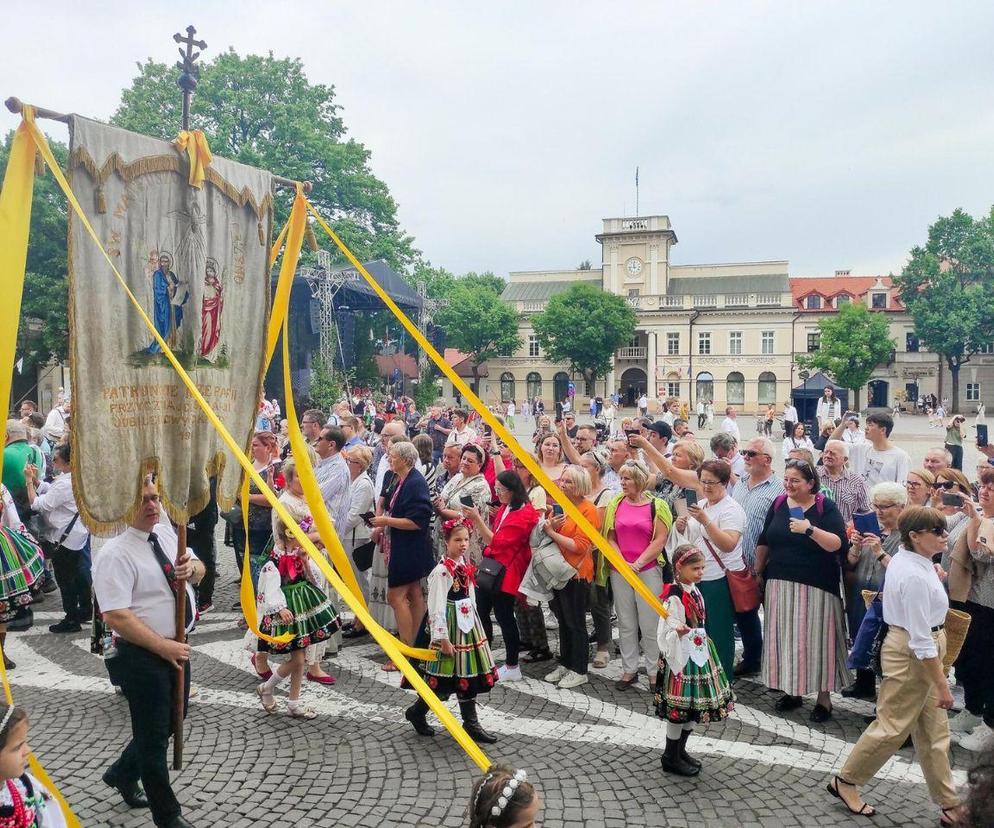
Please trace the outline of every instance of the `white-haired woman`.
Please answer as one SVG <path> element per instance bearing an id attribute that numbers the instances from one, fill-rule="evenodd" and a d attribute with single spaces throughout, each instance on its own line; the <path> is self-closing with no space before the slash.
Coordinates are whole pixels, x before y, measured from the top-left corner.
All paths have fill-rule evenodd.
<path id="1" fill-rule="evenodd" d="M 628 460 L 618 472 L 623 491 L 607 503 L 601 532 L 648 588 L 657 596 L 661 591 L 663 579 L 658 559 L 665 547 L 672 523 L 672 516 L 667 503 L 645 492 L 649 477 L 648 468 L 640 461 Z M 620 690 L 626 690 L 637 681 L 641 647 L 650 679 L 650 689 L 654 689 L 655 670 L 659 655 L 656 633 L 658 618 L 654 610 L 636 594 L 635 590 L 621 574 L 604 561 L 597 575 L 597 583 L 605 585 L 609 576 L 614 596 L 618 624 L 623 674 L 615 686 Z"/>

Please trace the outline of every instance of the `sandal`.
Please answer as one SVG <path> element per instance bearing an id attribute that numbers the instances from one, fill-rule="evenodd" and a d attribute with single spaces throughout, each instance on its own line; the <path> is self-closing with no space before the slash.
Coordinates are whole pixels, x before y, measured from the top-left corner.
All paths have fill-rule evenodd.
<path id="1" fill-rule="evenodd" d="M 397 666 L 391 661 L 387 661 L 381 666 L 381 670 L 387 672 L 397 672 L 398 670 Z"/>
<path id="2" fill-rule="evenodd" d="M 622 691 L 628 690 L 633 685 L 637 682 L 638 678 L 637 672 L 628 679 L 623 676 L 615 683 L 615 689 Z"/>
<path id="3" fill-rule="evenodd" d="M 834 776 L 833 782 L 828 783 L 826 787 L 827 791 L 842 802 L 850 813 L 861 816 L 872 817 L 876 815 L 876 810 L 871 806 L 864 802 L 858 810 L 853 808 L 840 793 L 838 786 L 840 782 L 849 786 L 855 788 L 853 784 L 845 781 L 838 776 Z"/>
<path id="4" fill-rule="evenodd" d="M 591 666 L 595 668 L 604 668 L 608 666 L 610 659 L 610 653 L 606 650 L 598 650 L 593 658 Z"/>
<path id="5" fill-rule="evenodd" d="M 276 708 L 276 701 L 274 696 L 271 692 L 267 691 L 264 684 L 259 684 L 256 689 L 256 692 L 259 697 L 263 707 L 268 714 L 273 713 Z"/>
<path id="6" fill-rule="evenodd" d="M 954 826 L 963 824 L 961 819 L 962 815 L 962 805 L 959 805 L 941 809 L 940 820 L 940 826 Z M 952 819 L 947 817 L 951 811 L 956 817 Z"/>
<path id="7" fill-rule="evenodd" d="M 288 707 L 288 712 L 291 717 L 309 720 L 316 718 L 318 714 L 313 708 L 305 705 L 296 705 L 291 703 Z"/>

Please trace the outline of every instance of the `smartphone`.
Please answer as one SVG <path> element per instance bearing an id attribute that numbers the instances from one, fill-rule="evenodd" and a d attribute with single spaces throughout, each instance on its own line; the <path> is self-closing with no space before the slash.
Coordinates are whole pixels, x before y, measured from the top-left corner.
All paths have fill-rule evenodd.
<path id="1" fill-rule="evenodd" d="M 882 537 L 882 532 L 876 514 L 873 512 L 862 514 L 857 513 L 853 515 L 853 521 L 855 529 L 861 534 L 867 534 Z"/>
<path id="2" fill-rule="evenodd" d="M 696 490 L 688 488 L 684 490 L 684 498 L 686 501 L 688 508 L 697 505 L 698 501 L 698 496 Z"/>
<path id="3" fill-rule="evenodd" d="M 804 510 L 800 507 L 795 506 L 789 509 L 790 517 L 796 519 L 800 520 L 804 519 Z"/>
<path id="4" fill-rule="evenodd" d="M 979 447 L 986 447 L 988 444 L 988 428 L 987 424 L 979 424 L 976 426 L 977 434 L 977 438 L 976 445 Z"/>
<path id="5" fill-rule="evenodd" d="M 375 516 L 375 512 L 368 512 L 361 514 L 361 518 L 366 525 L 370 525 L 371 519 Z"/>
<path id="6" fill-rule="evenodd" d="M 554 503 L 552 506 L 553 516 L 559 516 L 564 514 L 563 507 L 557 503 Z"/>
<path id="7" fill-rule="evenodd" d="M 459 499 L 460 503 L 465 506 L 471 507 L 475 504 L 471 495 L 461 495 Z"/>
<path id="8" fill-rule="evenodd" d="M 492 434 L 492 427 L 488 424 L 484 424 L 484 432 L 487 436 Z"/>
<path id="9" fill-rule="evenodd" d="M 941 496 L 941 503 L 945 506 L 962 507 L 964 502 L 963 497 L 961 494 L 953 492 L 944 492 Z"/>

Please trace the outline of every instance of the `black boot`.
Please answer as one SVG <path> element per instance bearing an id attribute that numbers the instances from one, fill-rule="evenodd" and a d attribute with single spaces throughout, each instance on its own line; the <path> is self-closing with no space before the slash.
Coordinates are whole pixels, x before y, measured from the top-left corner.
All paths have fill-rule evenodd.
<path id="1" fill-rule="evenodd" d="M 484 730 L 477 717 L 475 699 L 460 701 L 459 705 L 464 727 L 468 735 L 478 743 L 488 744 L 492 744 L 498 741 L 497 737 Z"/>
<path id="2" fill-rule="evenodd" d="M 688 777 L 692 777 L 697 776 L 700 772 L 700 768 L 690 764 L 684 760 L 680 754 L 681 740 L 667 737 L 665 751 L 661 758 L 662 769 L 666 772 Z"/>
<path id="3" fill-rule="evenodd" d="M 683 729 L 679 742 L 679 755 L 688 764 L 699 769 L 702 767 L 702 763 L 698 760 L 687 753 L 686 749 L 686 745 L 693 730 Z"/>
<path id="4" fill-rule="evenodd" d="M 846 698 L 856 698 L 870 700 L 875 700 L 875 676 L 874 671 L 870 669 L 858 669 L 855 682 L 850 686 L 841 690 L 841 695 Z"/>
<path id="5" fill-rule="evenodd" d="M 422 736 L 431 737 L 435 736 L 435 731 L 427 722 L 426 715 L 429 709 L 427 703 L 419 697 L 412 706 L 405 711 L 405 717 L 412 725 L 417 733 Z"/>

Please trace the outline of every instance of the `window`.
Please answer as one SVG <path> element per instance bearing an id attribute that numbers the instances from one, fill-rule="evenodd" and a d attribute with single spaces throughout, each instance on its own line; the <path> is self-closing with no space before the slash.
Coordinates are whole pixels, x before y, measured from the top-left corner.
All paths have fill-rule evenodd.
<path id="1" fill-rule="evenodd" d="M 711 355 L 711 336 L 710 332 L 699 332 L 698 337 L 698 352 L 702 355 Z"/>
<path id="2" fill-rule="evenodd" d="M 726 382 L 726 403 L 734 405 L 744 405 L 744 400 L 745 383 L 744 376 L 739 372 L 733 372 L 728 375 Z"/>
<path id="3" fill-rule="evenodd" d="M 836 307 L 840 307 L 847 304 L 851 301 L 851 297 L 847 294 L 840 294 L 835 298 Z"/>
<path id="4" fill-rule="evenodd" d="M 821 335 L 820 331 L 811 331 L 807 333 L 807 353 L 817 352 L 820 348 L 820 337 Z"/>
<path id="5" fill-rule="evenodd" d="M 540 355 L 538 336 L 534 334 L 530 334 L 528 337 L 528 357 L 539 357 Z"/>
<path id="6" fill-rule="evenodd" d="M 980 394 L 981 388 L 980 383 L 966 383 L 966 402 L 980 402 Z"/>
<path id="7" fill-rule="evenodd" d="M 734 355 L 742 355 L 742 332 L 738 331 L 729 332 L 729 354 Z"/>
<path id="8" fill-rule="evenodd" d="M 628 288 L 628 299 L 637 298 L 640 296 L 640 288 Z"/>
<path id="9" fill-rule="evenodd" d="M 542 380 L 540 375 L 536 372 L 532 372 L 527 375 L 526 382 L 527 395 L 529 399 L 534 399 L 542 396 Z"/>
<path id="10" fill-rule="evenodd" d="M 629 342 L 627 347 L 631 349 L 638 348 L 639 346 L 639 337 L 636 333 L 636 335 L 632 336 Z"/>
<path id="11" fill-rule="evenodd" d="M 994 344 L 990 343 L 985 344 L 981 345 L 977 348 L 977 353 L 986 355 L 994 353 Z"/>
<path id="12" fill-rule="evenodd" d="M 498 356 L 503 357 L 512 357 L 512 349 L 506 346 L 502 346 L 498 351 Z"/>
<path id="13" fill-rule="evenodd" d="M 906 332 L 906 352 L 919 352 L 920 344 L 916 335 L 912 332 Z"/>
<path id="14" fill-rule="evenodd" d="M 759 377 L 758 384 L 758 393 L 757 400 L 759 404 L 766 405 L 771 404 L 776 402 L 776 375 L 770 372 L 762 372 Z"/>
<path id="15" fill-rule="evenodd" d="M 820 309 L 822 306 L 822 297 L 816 294 L 812 294 L 806 297 L 806 309 Z"/>
<path id="16" fill-rule="evenodd" d="M 773 331 L 763 331 L 761 337 L 761 354 L 774 354 L 775 342 L 775 336 Z"/>
<path id="17" fill-rule="evenodd" d="M 680 339 L 680 333 L 668 332 L 666 336 L 667 350 L 667 355 L 679 355 Z"/>
<path id="18" fill-rule="evenodd" d="M 698 400 L 704 402 L 713 402 L 714 397 L 713 390 L 713 375 L 709 372 L 702 372 L 697 375 L 696 382 L 696 395 Z"/>
<path id="19" fill-rule="evenodd" d="M 883 292 L 876 292 L 871 295 L 871 307 L 874 309 L 886 309 L 887 305 L 887 294 Z"/>
<path id="20" fill-rule="evenodd" d="M 501 400 L 505 402 L 515 399 L 515 381 L 513 376 L 510 372 L 505 372 L 500 376 Z"/>
<path id="21" fill-rule="evenodd" d="M 671 381 L 666 383 L 667 391 L 667 396 L 672 398 L 674 397 L 679 398 L 680 394 L 680 383 L 678 382 Z"/>

